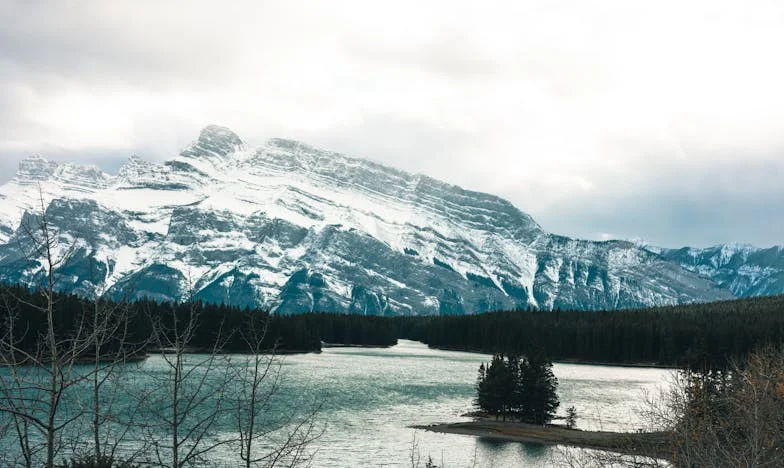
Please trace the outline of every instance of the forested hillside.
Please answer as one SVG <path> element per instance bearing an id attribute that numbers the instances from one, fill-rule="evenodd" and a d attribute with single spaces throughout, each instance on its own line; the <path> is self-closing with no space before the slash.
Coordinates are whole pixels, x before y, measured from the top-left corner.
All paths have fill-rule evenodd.
<path id="1" fill-rule="evenodd" d="M 245 352 L 240 332 L 250 317 L 262 317 L 267 325 L 263 348 L 283 352 L 318 351 L 323 343 L 374 346 L 392 346 L 401 338 L 421 341 L 433 347 L 492 353 L 525 354 L 531 350 L 544 351 L 551 359 L 628 364 L 650 364 L 713 368 L 725 366 L 728 358 L 742 356 L 765 344 L 778 344 L 784 342 L 784 295 L 712 303 L 633 310 L 595 311 L 546 311 L 522 310 L 465 316 L 409 317 L 390 318 L 347 314 L 314 313 L 295 315 L 271 315 L 264 311 L 195 302 L 174 303 L 145 300 L 112 306 L 126 308 L 128 316 L 123 338 L 126 343 L 144 343 L 153 332 L 153 321 L 160 319 L 164 329 L 171 329 L 175 318 L 184 323 L 192 314 L 197 318 L 195 334 L 190 344 L 195 350 L 211 348 L 218 338 L 222 343 L 222 350 L 228 352 Z M 13 313 L 17 319 L 16 327 L 27 331 L 22 339 L 25 347 L 33 348 L 47 323 L 41 307 L 46 298 L 22 287 L 8 287 L 0 290 L 0 313 L 4 319 Z M 77 319 L 96 307 L 95 303 L 74 295 L 59 294 L 55 302 L 55 321 L 59 333 L 65 334 L 79 326 Z M 98 303 L 105 308 L 111 303 Z"/>

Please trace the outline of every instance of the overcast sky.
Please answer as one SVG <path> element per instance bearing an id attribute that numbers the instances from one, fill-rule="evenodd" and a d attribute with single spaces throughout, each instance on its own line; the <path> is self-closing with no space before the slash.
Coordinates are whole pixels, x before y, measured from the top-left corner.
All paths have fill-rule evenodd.
<path id="1" fill-rule="evenodd" d="M 641 238 L 663 246 L 708 245 L 732 240 L 760 245 L 784 244 L 784 1 L 692 1 L 568 0 L 492 2 L 358 1 L 94 1 L 57 2 L 0 0 L 0 183 L 10 179 L 21 157 L 37 152 L 50 159 L 93 163 L 114 172 L 132 152 L 152 161 L 170 158 L 197 136 L 200 128 L 210 123 L 228 126 L 253 145 L 273 136 L 292 138 L 506 197 L 552 232 L 590 239 Z"/>

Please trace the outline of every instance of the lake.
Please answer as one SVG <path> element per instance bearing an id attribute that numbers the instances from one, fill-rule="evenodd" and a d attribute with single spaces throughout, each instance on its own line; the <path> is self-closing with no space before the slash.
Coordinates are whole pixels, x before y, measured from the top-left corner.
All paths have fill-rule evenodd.
<path id="1" fill-rule="evenodd" d="M 560 454 L 559 448 L 413 430 L 409 426 L 471 420 L 461 415 L 472 410 L 478 366 L 491 356 L 474 353 L 434 350 L 421 343 L 403 340 L 392 348 L 325 348 L 322 353 L 290 355 L 282 357 L 281 380 L 272 411 L 279 413 L 304 411 L 316 404 L 320 405 L 316 423 L 324 433 L 308 448 L 313 452 L 312 467 L 411 467 L 412 451 L 423 463 L 429 455 L 438 465 L 450 468 L 467 467 L 551 466 Z M 643 425 L 637 412 L 642 405 L 645 392 L 653 392 L 667 384 L 671 371 L 662 369 L 569 364 L 554 364 L 554 372 L 559 381 L 560 415 L 570 406 L 575 406 L 578 413 L 578 429 L 633 431 Z M 163 382 L 167 374 L 166 365 L 161 356 L 153 356 L 143 362 L 132 366 L 130 385 L 151 388 L 150 382 Z M 220 466 L 236 466 L 236 449 L 225 447 L 211 454 L 211 461 Z M 7 432 L 1 443 L 9 448 L 15 447 Z M 82 392 L 70 397 L 76 400 L 90 392 Z M 84 431 L 74 438 L 89 440 Z M 232 356 L 236 363 L 248 356 Z M 126 446 L 131 448 L 135 445 L 132 439 Z M 234 428 L 225 427 L 226 435 Z"/>
<path id="2" fill-rule="evenodd" d="M 532 466 L 549 466 L 554 455 L 552 448 L 527 444 L 500 442 L 466 436 L 434 433 L 408 428 L 412 425 L 471 420 L 461 416 L 472 409 L 478 365 L 491 359 L 488 355 L 430 349 L 421 343 L 401 340 L 397 346 L 385 349 L 363 348 L 325 348 L 321 354 L 294 355 L 285 357 L 286 380 L 282 391 L 314 396 L 324 403 L 320 416 L 328 426 L 318 442 L 313 467 L 377 466 L 410 466 L 410 455 L 414 439 L 422 459 L 430 455 L 439 466 L 442 460 L 449 467 L 471 466 L 474 456 L 479 467 Z M 560 414 L 573 404 L 578 410 L 578 427 L 582 429 L 633 431 L 642 425 L 637 412 L 645 392 L 652 392 L 667 383 L 671 371 L 663 369 L 567 364 L 554 364 L 554 372 L 559 380 L 558 393 L 561 401 Z"/>

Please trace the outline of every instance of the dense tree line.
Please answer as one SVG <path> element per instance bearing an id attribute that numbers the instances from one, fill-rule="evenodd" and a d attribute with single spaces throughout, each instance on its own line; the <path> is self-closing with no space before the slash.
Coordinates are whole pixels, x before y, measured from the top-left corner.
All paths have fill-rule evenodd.
<path id="1" fill-rule="evenodd" d="M 218 338 L 222 338 L 222 350 L 229 352 L 245 352 L 249 349 L 238 331 L 245 328 L 249 319 L 253 318 L 264 323 L 265 331 L 262 349 L 283 352 L 319 351 L 322 343 L 351 345 L 388 346 L 396 344 L 398 331 L 396 324 L 382 317 L 317 313 L 283 316 L 272 314 L 262 311 L 199 302 L 191 303 L 161 303 L 149 299 L 121 305 L 127 309 L 128 322 L 123 339 L 125 344 L 145 343 L 153 333 L 152 317 L 161 320 L 161 330 L 171 330 L 175 318 L 183 322 L 190 313 L 199 315 L 199 322 L 189 346 L 196 350 L 211 348 Z M 9 306 L 0 308 L 0 314 L 17 313 L 17 328 L 26 330 L 19 347 L 32 350 L 46 328 L 46 315 L 41 311 L 46 298 L 21 286 L 0 287 L 0 302 Z M 79 325 L 77 321 L 83 312 L 95 308 L 95 302 L 79 296 L 57 293 L 54 302 L 54 311 L 58 334 L 66 335 Z M 118 305 L 101 300 L 103 307 Z M 0 329 L 4 322 L 0 319 Z"/>
<path id="2" fill-rule="evenodd" d="M 195 307 L 200 315 L 199 326 L 191 343 L 195 349 L 209 347 L 219 331 L 227 337 L 224 347 L 226 351 L 243 352 L 245 347 L 239 335 L 233 332 L 243 328 L 250 316 L 263 316 L 267 329 L 263 348 L 288 352 L 320 350 L 321 342 L 350 345 L 391 346 L 400 338 L 418 340 L 434 347 L 485 352 L 490 354 L 525 355 L 540 349 L 553 359 L 614 363 L 647 363 L 705 369 L 722 368 L 730 357 L 741 357 L 765 344 L 777 344 L 784 341 L 784 295 L 719 302 L 633 310 L 595 311 L 549 311 L 523 310 L 463 316 L 385 318 L 373 316 L 315 313 L 286 316 L 228 306 L 202 303 L 162 303 L 146 300 L 127 304 L 129 320 L 126 341 L 131 343 L 144 342 L 152 332 L 150 317 L 162 317 L 164 322 L 175 317 L 184 317 Z M 22 287 L 6 287 L 0 290 L 0 300 L 13 305 L 21 321 L 18 326 L 28 329 L 25 346 L 32 347 L 46 322 L 40 307 L 45 298 Z M 60 334 L 74 327 L 77 312 L 94 307 L 93 301 L 73 295 L 57 294 L 54 307 Z"/>
<path id="3" fill-rule="evenodd" d="M 436 317 L 397 317 L 400 338 L 419 340 L 433 347 L 496 353 L 523 355 L 534 349 L 542 349 L 555 360 L 574 360 L 611 363 L 646 363 L 681 366 L 697 369 L 723 368 L 729 357 L 741 357 L 766 344 L 777 344 L 784 341 L 784 295 L 728 301 L 634 310 L 593 311 L 547 311 L 523 310 L 464 316 Z"/>

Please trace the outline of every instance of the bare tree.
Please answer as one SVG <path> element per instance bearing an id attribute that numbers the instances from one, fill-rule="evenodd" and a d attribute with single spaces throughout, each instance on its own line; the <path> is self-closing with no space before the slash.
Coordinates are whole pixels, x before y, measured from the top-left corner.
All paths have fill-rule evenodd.
<path id="1" fill-rule="evenodd" d="M 550 455 L 546 465 L 551 466 L 565 468 L 593 468 L 616 467 L 645 468 L 663 468 L 672 466 L 671 462 L 661 459 L 640 455 L 632 455 L 606 451 L 574 447 L 560 446 L 556 446 Z"/>
<path id="2" fill-rule="evenodd" d="M 773 467 L 784 466 L 784 352 L 780 349 L 766 349 L 749 355 L 745 360 L 732 363 L 726 372 L 684 372 L 679 374 L 667 391 L 649 403 L 646 415 L 648 420 L 657 426 L 669 430 L 671 458 L 680 466 L 747 467 Z"/>
<path id="3" fill-rule="evenodd" d="M 19 449 L 19 458 L 14 459 L 14 456 L 8 453 L 4 453 L 4 457 L 9 458 L 15 464 L 21 464 L 26 467 L 32 467 L 36 450 L 30 440 L 30 421 L 21 413 L 27 413 L 29 403 L 25 396 L 25 378 L 19 373 L 24 372 L 23 364 L 26 359 L 17 352 L 16 348 L 22 346 L 22 339 L 27 333 L 17 331 L 18 315 L 17 304 L 10 301 L 8 293 L 4 290 L 2 295 L 3 317 L 3 336 L 0 340 L 0 355 L 3 360 L 2 365 L 7 369 L 7 373 L 0 373 L 0 391 L 2 398 L 2 404 L 10 407 L 13 411 L 3 412 L 6 418 L 4 428 L 6 432 L 13 431 L 13 437 L 17 441 Z"/>
<path id="4" fill-rule="evenodd" d="M 291 408 L 282 409 L 273 407 L 275 396 L 279 393 L 282 374 L 282 358 L 276 354 L 277 343 L 273 344 L 271 350 L 265 340 L 268 329 L 268 315 L 257 312 L 252 312 L 248 314 L 246 323 L 238 332 L 248 355 L 241 357 L 234 367 L 236 372 L 235 387 L 235 405 L 238 442 L 242 464 L 247 468 L 254 466 L 276 467 L 281 465 L 289 467 L 299 466 L 310 461 L 311 457 L 306 448 L 320 435 L 320 431 L 316 428 L 315 417 L 320 407 L 316 405 L 297 418 Z"/>
<path id="5" fill-rule="evenodd" d="M 142 396 L 142 405 L 149 411 L 147 438 L 154 452 L 154 462 L 161 466 L 177 468 L 203 463 L 206 455 L 217 448 L 232 443 L 231 439 L 219 437 L 217 427 L 229 412 L 228 394 L 231 377 L 229 356 L 220 352 L 226 339 L 220 326 L 216 332 L 212 346 L 208 349 L 196 350 L 191 347 L 199 325 L 199 304 L 191 300 L 188 305 L 186 317 L 180 315 L 176 306 L 172 306 L 168 317 L 150 317 L 153 327 L 153 341 L 157 347 L 164 369 L 152 377 L 154 387 L 147 390 Z M 163 432 L 168 434 L 168 443 L 162 436 Z"/>
<path id="6" fill-rule="evenodd" d="M 131 342 L 129 328 L 131 310 L 124 298 L 118 301 L 108 301 L 105 287 L 93 279 L 94 291 L 90 298 L 89 309 L 86 313 L 90 323 L 90 351 L 92 355 L 89 384 L 91 396 L 90 407 L 84 409 L 91 415 L 90 428 L 92 443 L 90 456 L 95 462 L 113 460 L 117 456 L 118 448 L 129 432 L 138 425 L 133 419 L 138 413 L 138 408 L 129 407 L 121 414 L 115 406 L 118 401 L 127 402 L 125 386 L 129 362 L 144 358 L 149 340 Z M 134 460 L 135 454 L 125 454 L 126 461 Z M 137 447 L 137 454 L 142 451 L 144 447 Z"/>
<path id="7" fill-rule="evenodd" d="M 20 249 L 26 259 L 40 263 L 44 275 L 36 287 L 43 299 L 42 303 L 26 303 L 29 307 L 42 313 L 45 318 L 45 331 L 36 337 L 34 349 L 20 345 L 28 332 L 16 330 L 16 316 L 9 310 L 4 336 L 0 340 L 0 349 L 3 353 L 3 360 L 10 370 L 0 383 L 3 387 L 3 398 L 0 402 L 0 411 L 12 415 L 15 421 L 25 464 L 31 465 L 34 451 L 30 429 L 34 428 L 44 436 L 46 467 L 53 467 L 56 454 L 60 445 L 58 437 L 63 430 L 77 419 L 82 414 L 66 414 L 62 411 L 64 393 L 71 387 L 84 380 L 85 376 L 74 371 L 74 366 L 89 347 L 91 339 L 83 316 L 78 317 L 66 330 L 59 330 L 64 327 L 55 316 L 56 296 L 59 269 L 66 265 L 74 251 L 74 245 L 61 244 L 59 233 L 49 224 L 42 191 L 39 187 L 40 211 L 35 215 L 26 215 L 20 227 L 22 236 L 17 239 Z"/>
<path id="8" fill-rule="evenodd" d="M 111 392 L 106 390 L 110 382 L 117 384 L 117 374 L 129 356 L 139 352 L 144 344 L 131 345 L 128 341 L 128 310 L 123 303 L 104 300 L 104 291 L 97 285 L 90 305 L 74 310 L 59 310 L 57 292 L 62 269 L 67 266 L 77 247 L 77 241 L 61 235 L 49 221 L 42 191 L 39 186 L 39 207 L 36 213 L 26 213 L 16 239 L 21 261 L 39 265 L 42 273 L 34 277 L 35 295 L 28 299 L 14 295 L 10 288 L 3 288 L 3 330 L 0 339 L 0 355 L 7 372 L 0 375 L 0 412 L 10 415 L 20 450 L 22 465 L 32 466 L 38 463 L 38 452 L 45 452 L 45 466 L 53 466 L 57 454 L 65 446 L 71 445 L 74 453 L 79 453 L 81 441 L 77 423 L 91 414 L 92 459 L 113 457 L 122 434 L 110 434 L 108 424 L 114 399 L 118 395 L 116 384 Z M 30 330 L 31 317 L 20 320 L 18 310 L 20 306 L 42 317 L 43 331 Z M 91 383 L 91 405 L 85 406 L 75 394 L 84 395 L 81 385 Z M 126 431 L 127 425 L 112 424 L 114 428 Z M 92 278 L 94 285 L 103 283 Z"/>

